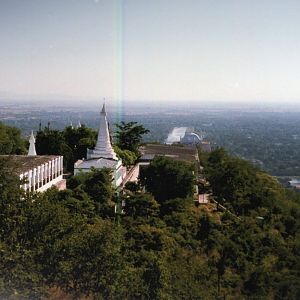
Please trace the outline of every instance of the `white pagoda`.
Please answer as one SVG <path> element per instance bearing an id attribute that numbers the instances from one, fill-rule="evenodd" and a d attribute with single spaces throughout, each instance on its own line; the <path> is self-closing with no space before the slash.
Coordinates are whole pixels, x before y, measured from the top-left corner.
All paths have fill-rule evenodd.
<path id="1" fill-rule="evenodd" d="M 37 155 L 35 145 L 35 138 L 32 130 L 31 133 L 29 141 L 29 145 L 30 144 L 28 152 L 28 156 L 35 156 Z"/>
<path id="2" fill-rule="evenodd" d="M 105 105 L 104 103 L 102 109 L 100 113 L 100 122 L 97 141 L 96 145 L 94 149 L 87 149 L 87 160 L 78 160 L 74 165 L 74 176 L 80 172 L 88 172 L 92 167 L 96 169 L 109 168 L 113 171 L 113 182 L 116 187 L 121 185 L 126 175 L 126 168 L 122 166 L 122 162 L 121 159 L 118 159 L 115 152 L 112 147 L 110 135 L 108 126 L 106 110 L 105 109 Z"/>

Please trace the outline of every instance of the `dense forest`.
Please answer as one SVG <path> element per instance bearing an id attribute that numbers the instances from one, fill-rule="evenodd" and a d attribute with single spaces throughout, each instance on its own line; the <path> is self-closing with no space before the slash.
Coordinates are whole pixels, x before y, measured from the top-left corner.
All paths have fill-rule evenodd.
<path id="1" fill-rule="evenodd" d="M 210 183 L 201 188 L 212 195 L 208 205 L 196 205 L 192 197 L 197 173 L 190 164 L 163 157 L 156 157 L 142 173 L 138 184 L 128 184 L 124 193 L 118 193 L 111 184 L 111 172 L 107 168 L 68 178 L 68 190 L 60 191 L 53 188 L 42 194 L 23 193 L 19 188 L 19 178 L 14 175 L 14 165 L 6 158 L 0 160 L 0 299 L 79 299 L 94 299 L 300 299 L 300 199 L 298 194 L 284 188 L 271 176 L 244 160 L 232 156 L 220 148 L 208 154 L 199 152 L 202 176 Z"/>
<path id="2" fill-rule="evenodd" d="M 202 188 L 211 194 L 211 203 L 203 206 L 195 205 L 192 195 L 195 181 L 192 165 L 182 162 L 176 162 L 168 158 L 156 157 L 148 168 L 143 170 L 139 184 L 129 184 L 123 194 L 117 193 L 111 184 L 111 170 L 104 169 L 72 177 L 68 181 L 68 189 L 63 191 L 52 189 L 42 194 L 24 194 L 19 188 L 19 178 L 10 170 L 14 167 L 7 158 L 0 160 L 0 231 L 0 299 L 76 299 L 80 298 L 97 299 L 300 299 L 300 239 L 299 235 L 300 219 L 300 197 L 292 191 L 284 189 L 274 178 L 243 160 L 229 155 L 222 149 L 218 149 L 209 154 L 199 152 L 203 175 L 210 183 Z"/>

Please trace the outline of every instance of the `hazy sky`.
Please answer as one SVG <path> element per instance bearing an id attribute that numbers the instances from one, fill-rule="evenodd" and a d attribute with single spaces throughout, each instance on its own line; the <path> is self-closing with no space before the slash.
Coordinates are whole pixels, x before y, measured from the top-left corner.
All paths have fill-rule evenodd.
<path id="1" fill-rule="evenodd" d="M 300 101 L 300 0 L 122 0 L 0 0 L 0 96 L 16 94 L 27 95 L 56 95 L 75 96 L 82 99 L 104 97 L 111 99 L 189 101 Z"/>

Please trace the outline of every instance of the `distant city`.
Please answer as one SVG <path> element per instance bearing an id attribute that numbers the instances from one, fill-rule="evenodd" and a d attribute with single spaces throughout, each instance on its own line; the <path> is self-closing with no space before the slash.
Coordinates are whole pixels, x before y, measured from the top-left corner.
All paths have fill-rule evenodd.
<path id="1" fill-rule="evenodd" d="M 114 103 L 107 102 L 107 108 L 109 115 L 109 123 L 113 130 L 115 123 L 121 121 L 138 121 L 151 131 L 144 138 L 144 142 L 159 142 L 164 143 L 169 135 L 175 127 L 189 127 L 202 134 L 205 140 L 210 141 L 213 147 L 222 146 L 230 153 L 250 161 L 257 166 L 281 178 L 286 182 L 292 178 L 300 176 L 300 154 L 298 150 L 300 146 L 300 116 L 299 107 L 295 105 L 286 105 L 283 111 L 283 105 L 267 105 L 261 106 L 253 104 L 203 104 L 191 104 L 187 105 L 183 103 L 170 105 L 166 104 L 161 105 L 148 103 L 141 104 L 128 102 L 117 108 Z M 97 130 L 99 111 L 102 101 L 98 103 L 92 103 L 84 105 L 76 105 L 45 103 L 41 105 L 34 103 L 21 104 L 12 103 L 0 104 L 0 120 L 6 124 L 15 126 L 21 129 L 23 137 L 28 137 L 31 131 L 37 131 L 41 127 L 49 126 L 54 129 L 62 129 L 71 124 L 75 126 L 79 122 Z"/>

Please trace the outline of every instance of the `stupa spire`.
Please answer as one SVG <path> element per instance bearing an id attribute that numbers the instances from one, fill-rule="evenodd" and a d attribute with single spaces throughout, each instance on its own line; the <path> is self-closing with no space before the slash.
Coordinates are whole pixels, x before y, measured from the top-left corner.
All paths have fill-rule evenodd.
<path id="1" fill-rule="evenodd" d="M 29 148 L 28 152 L 28 156 L 35 156 L 37 155 L 35 145 L 35 138 L 32 130 L 31 133 L 29 140 L 30 145 Z"/>
<path id="2" fill-rule="evenodd" d="M 106 112 L 105 107 L 105 103 L 104 101 L 100 115 L 100 121 L 98 135 L 97 142 L 95 147 L 94 150 L 88 150 L 87 156 L 88 160 L 90 158 L 100 158 L 100 157 L 104 158 L 117 160 L 117 156 L 112 147 L 109 131 Z"/>
<path id="3" fill-rule="evenodd" d="M 104 101 L 102 108 L 101 113 L 106 115 L 105 104 L 105 103 Z"/>

